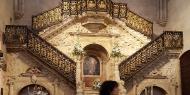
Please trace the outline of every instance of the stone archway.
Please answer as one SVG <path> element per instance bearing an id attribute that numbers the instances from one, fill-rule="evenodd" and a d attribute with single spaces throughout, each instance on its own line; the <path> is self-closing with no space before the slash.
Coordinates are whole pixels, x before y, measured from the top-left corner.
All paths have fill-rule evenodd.
<path id="1" fill-rule="evenodd" d="M 167 94 L 165 90 L 157 86 L 150 86 L 152 87 L 147 87 L 139 94 L 142 95 L 167 95 Z"/>
<path id="2" fill-rule="evenodd" d="M 181 83 L 182 87 L 182 95 L 188 95 L 189 93 L 190 88 L 189 90 L 190 86 L 189 87 L 190 82 L 190 73 L 189 75 L 190 71 L 190 50 L 186 51 L 185 54 L 184 52 L 180 58 L 180 62 L 181 76 L 181 81 L 182 85 Z"/>
<path id="3" fill-rule="evenodd" d="M 36 84 L 30 84 L 32 85 L 28 85 L 23 88 L 20 90 L 18 95 L 50 95 L 49 91 L 44 87 Z"/>
<path id="4" fill-rule="evenodd" d="M 104 77 L 102 77 L 106 74 L 103 71 L 104 66 L 105 68 L 104 64 L 108 59 L 108 53 L 106 49 L 102 46 L 98 44 L 90 44 L 84 47 L 84 49 L 85 55 L 82 62 L 82 76 L 84 83 L 85 88 L 91 88 L 89 89 L 93 88 L 95 82 L 99 81 L 104 80 Z"/>

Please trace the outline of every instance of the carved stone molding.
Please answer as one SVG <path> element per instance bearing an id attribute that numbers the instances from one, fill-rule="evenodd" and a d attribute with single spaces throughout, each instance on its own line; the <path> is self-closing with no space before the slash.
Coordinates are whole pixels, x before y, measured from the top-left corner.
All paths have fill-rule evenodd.
<path id="1" fill-rule="evenodd" d="M 144 76 L 145 79 L 167 79 L 167 76 L 159 75 L 161 74 L 155 74 L 157 75 L 152 75 Z"/>
<path id="2" fill-rule="evenodd" d="M 180 50 L 171 50 L 169 51 L 168 52 L 168 58 L 176 58 L 174 59 L 179 58 L 181 51 L 182 50 L 178 51 Z"/>
<path id="3" fill-rule="evenodd" d="M 168 79 L 167 76 L 163 76 L 161 72 L 162 71 L 156 71 L 158 70 L 154 71 L 148 75 L 144 76 L 145 79 Z"/>
<path id="4" fill-rule="evenodd" d="M 96 36 L 101 37 L 119 37 L 121 35 L 116 34 L 102 33 L 80 33 L 70 32 L 69 34 L 73 36 L 74 35 L 85 36 L 89 36 L 98 37 Z"/>
<path id="5" fill-rule="evenodd" d="M 36 67 L 31 67 L 33 68 L 29 68 L 24 72 L 26 73 L 21 73 L 20 76 L 25 77 L 45 77 L 47 75 L 44 75 L 40 69 Z"/>

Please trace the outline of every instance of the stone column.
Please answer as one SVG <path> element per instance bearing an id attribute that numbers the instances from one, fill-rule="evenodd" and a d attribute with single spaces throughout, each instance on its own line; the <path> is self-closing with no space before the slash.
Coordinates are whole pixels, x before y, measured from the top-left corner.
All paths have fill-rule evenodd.
<path id="1" fill-rule="evenodd" d="M 3 90 L 2 92 L 3 88 L 4 81 L 3 72 L 3 68 L 4 70 L 6 66 L 5 65 L 3 62 L 3 59 L 1 55 L 0 58 L 0 94 L 2 94 Z M 3 54 L 2 52 L 0 55 Z"/>
<path id="2" fill-rule="evenodd" d="M 181 92 L 181 78 L 180 65 L 179 54 L 182 52 L 179 50 L 174 50 L 172 51 L 173 50 L 169 51 L 169 54 L 170 62 L 173 62 L 175 64 L 173 68 L 175 68 L 175 71 L 173 73 L 173 77 L 171 79 L 171 87 L 172 85 L 171 94 L 174 95 L 182 95 Z"/>
<path id="3" fill-rule="evenodd" d="M 7 95 L 14 95 L 14 82 L 15 78 L 14 77 L 10 77 L 12 78 L 9 78 L 7 83 L 9 86 L 9 93 L 8 91 L 9 94 Z"/>
<path id="4" fill-rule="evenodd" d="M 158 24 L 160 24 L 162 26 L 166 26 L 168 19 L 168 0 L 158 0 L 158 4 L 157 9 L 158 10 L 157 15 L 158 18 L 157 19 Z"/>
<path id="5" fill-rule="evenodd" d="M 4 78 L 3 77 L 3 71 L 1 67 L 0 70 L 0 95 L 1 95 L 3 91 L 2 92 Z"/>
<path id="6" fill-rule="evenodd" d="M 53 95 L 57 95 L 57 91 L 58 85 L 59 83 L 57 79 L 56 78 L 53 82 L 53 85 L 52 83 L 54 90 L 53 91 Z M 63 93 L 63 95 L 64 95 L 64 94 Z"/>
<path id="7" fill-rule="evenodd" d="M 83 88 L 82 90 L 83 86 L 83 83 L 81 77 L 81 70 L 82 72 L 81 65 L 81 61 L 80 61 L 82 57 L 82 55 L 76 55 L 76 63 L 77 61 L 76 68 L 76 83 L 77 91 L 77 95 L 83 95 Z"/>

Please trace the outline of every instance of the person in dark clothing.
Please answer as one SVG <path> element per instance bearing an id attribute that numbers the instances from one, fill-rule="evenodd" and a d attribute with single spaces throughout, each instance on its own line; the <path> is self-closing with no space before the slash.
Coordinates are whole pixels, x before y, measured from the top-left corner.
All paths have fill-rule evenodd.
<path id="1" fill-rule="evenodd" d="M 108 81 L 104 81 L 101 86 L 99 91 L 99 95 L 119 95 L 119 86 L 118 88 L 119 84 L 115 81 L 109 80 Z"/>

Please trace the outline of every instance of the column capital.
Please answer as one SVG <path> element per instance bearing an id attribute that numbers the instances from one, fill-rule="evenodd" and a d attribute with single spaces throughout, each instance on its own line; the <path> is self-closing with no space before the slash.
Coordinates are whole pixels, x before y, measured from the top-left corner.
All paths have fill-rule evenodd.
<path id="1" fill-rule="evenodd" d="M 7 84 L 10 85 L 14 85 L 16 79 L 15 76 L 9 76 L 8 81 L 7 79 Z"/>

